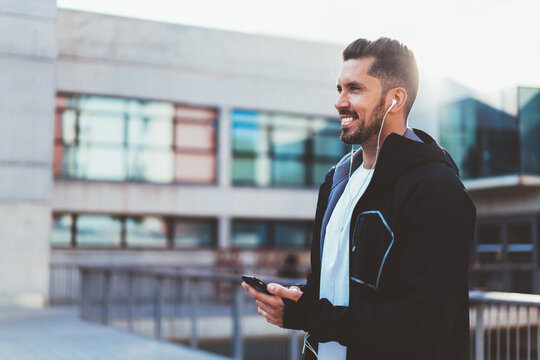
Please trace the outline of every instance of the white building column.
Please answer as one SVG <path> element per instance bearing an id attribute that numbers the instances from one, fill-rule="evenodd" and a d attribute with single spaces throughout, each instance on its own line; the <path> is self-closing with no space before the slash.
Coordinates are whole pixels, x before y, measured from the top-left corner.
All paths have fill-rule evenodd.
<path id="1" fill-rule="evenodd" d="M 56 0 L 25 1 L 15 0 L 2 0 L 0 7 L 0 68 L 5 70 L 0 72 L 0 171 L 0 306 L 7 305 L 43 306 L 47 300 L 49 275 L 49 238 L 51 215 L 53 142 L 57 46 L 57 15 Z"/>
<path id="2" fill-rule="evenodd" d="M 217 185 L 225 190 L 230 189 L 232 182 L 232 125 L 230 113 L 232 109 L 228 107 L 220 107 L 219 112 L 219 117 L 217 123 L 218 134 L 217 153 Z"/>

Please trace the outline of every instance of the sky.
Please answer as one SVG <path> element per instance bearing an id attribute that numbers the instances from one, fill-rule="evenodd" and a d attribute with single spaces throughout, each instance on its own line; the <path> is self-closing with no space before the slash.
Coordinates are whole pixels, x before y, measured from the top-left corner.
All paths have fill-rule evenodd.
<path id="1" fill-rule="evenodd" d="M 166 22 L 338 44 L 344 45 L 360 37 L 374 39 L 382 35 L 400 40 L 414 51 L 421 73 L 439 77 L 446 77 L 480 92 L 492 92 L 517 86 L 540 86 L 540 41 L 538 25 L 540 10 L 540 0 L 383 0 L 379 1 L 347 0 L 171 0 L 58 0 L 58 7 L 89 11 Z"/>

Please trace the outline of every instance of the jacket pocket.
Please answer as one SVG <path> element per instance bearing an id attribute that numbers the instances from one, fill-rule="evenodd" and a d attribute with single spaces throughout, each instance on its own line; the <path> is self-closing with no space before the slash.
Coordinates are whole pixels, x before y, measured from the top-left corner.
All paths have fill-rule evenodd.
<path id="1" fill-rule="evenodd" d="M 352 234 L 350 248 L 351 263 L 350 280 L 353 282 L 372 289 L 377 289 L 385 262 L 394 242 L 394 236 L 393 232 L 380 211 L 365 211 L 357 215 Z"/>

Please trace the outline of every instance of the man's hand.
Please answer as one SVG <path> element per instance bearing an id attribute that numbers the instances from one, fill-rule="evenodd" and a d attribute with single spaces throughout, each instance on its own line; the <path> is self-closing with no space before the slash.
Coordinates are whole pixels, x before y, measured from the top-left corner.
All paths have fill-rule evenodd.
<path id="1" fill-rule="evenodd" d="M 242 285 L 247 292 L 253 297 L 258 308 L 258 314 L 264 316 L 268 322 L 277 326 L 283 327 L 284 302 L 283 302 L 282 298 L 286 298 L 296 302 L 301 297 L 302 292 L 298 287 L 294 286 L 287 288 L 275 283 L 268 284 L 267 289 L 272 295 L 265 294 L 256 290 L 243 281 Z"/>

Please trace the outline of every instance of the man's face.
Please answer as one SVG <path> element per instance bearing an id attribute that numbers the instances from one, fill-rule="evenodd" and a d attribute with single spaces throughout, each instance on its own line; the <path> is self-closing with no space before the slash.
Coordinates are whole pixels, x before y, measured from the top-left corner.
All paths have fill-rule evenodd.
<path id="1" fill-rule="evenodd" d="M 367 74 L 375 58 L 371 58 L 351 59 L 344 62 L 342 66 L 340 74 L 337 80 L 337 90 L 339 95 L 334 105 L 339 113 L 341 121 L 341 133 L 340 138 L 343 143 L 348 144 L 362 144 L 364 143 L 379 132 L 385 110 L 384 105 L 384 97 L 381 96 L 382 89 L 380 80 Z"/>

